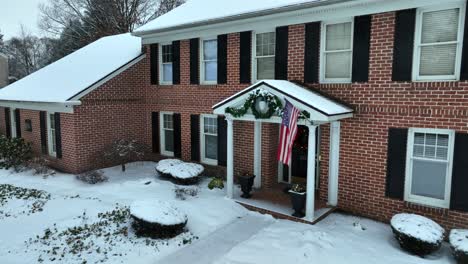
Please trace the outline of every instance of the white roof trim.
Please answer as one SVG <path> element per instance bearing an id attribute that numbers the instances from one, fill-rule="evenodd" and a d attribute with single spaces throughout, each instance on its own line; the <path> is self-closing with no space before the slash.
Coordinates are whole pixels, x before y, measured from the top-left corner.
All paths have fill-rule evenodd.
<path id="1" fill-rule="evenodd" d="M 366 15 L 420 7 L 440 4 L 440 0 L 391 0 L 355 0 L 357 1 L 343 2 L 336 4 L 320 6 L 285 12 L 278 11 L 274 13 L 266 15 L 260 15 L 249 18 L 243 18 L 240 15 L 236 20 L 225 21 L 221 20 L 217 21 L 212 21 L 198 25 L 195 24 L 165 29 L 165 31 L 157 32 L 148 31 L 142 32 L 134 32 L 133 35 L 142 37 L 142 44 L 148 44 L 187 39 L 254 30 L 260 30 L 263 28 L 272 28 L 282 26 L 298 24 L 335 19 Z M 445 3 L 460 3 L 462 0 L 446 0 Z"/>
<path id="2" fill-rule="evenodd" d="M 243 105 L 252 92 L 259 89 L 263 89 L 276 96 L 284 103 L 285 98 L 302 111 L 306 111 L 310 113 L 310 120 L 319 123 L 325 123 L 351 117 L 353 116 L 353 109 L 343 105 L 318 93 L 307 89 L 301 86 L 288 81 L 272 80 L 266 80 L 264 81 L 260 81 L 253 85 L 241 91 L 213 106 L 214 114 L 221 115 L 225 115 L 226 108 L 231 107 L 239 107 Z M 241 118 L 234 118 L 248 121 L 256 119 L 250 114 L 248 114 Z M 281 123 L 281 118 L 277 117 L 273 117 L 268 121 L 275 123 Z"/>
<path id="3" fill-rule="evenodd" d="M 74 113 L 74 106 L 82 105 L 80 101 L 58 102 L 57 103 L 43 102 L 35 102 L 15 101 L 0 101 L 0 106 L 3 107 L 31 110 L 40 111 L 56 112 L 65 113 Z"/>

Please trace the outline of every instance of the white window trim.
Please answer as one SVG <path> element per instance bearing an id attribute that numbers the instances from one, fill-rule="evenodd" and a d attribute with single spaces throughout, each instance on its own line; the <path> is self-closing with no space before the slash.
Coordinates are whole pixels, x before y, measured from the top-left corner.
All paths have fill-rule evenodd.
<path id="1" fill-rule="evenodd" d="M 438 80 L 455 81 L 460 79 L 460 75 L 462 55 L 463 42 L 464 34 L 464 29 L 466 6 L 466 2 L 464 1 L 461 3 L 456 3 L 440 5 L 434 7 L 418 8 L 417 10 L 416 19 L 415 38 L 413 52 L 413 62 L 412 77 L 413 81 L 423 81 Z M 421 51 L 422 23 L 423 14 L 427 12 L 446 10 L 456 8 L 460 8 L 460 13 L 458 33 L 458 40 L 454 42 L 444 42 L 440 44 L 457 44 L 457 51 L 455 62 L 455 74 L 453 75 L 424 76 L 420 76 L 420 55 Z M 428 46 L 432 46 L 432 44 Z"/>
<path id="2" fill-rule="evenodd" d="M 214 85 L 218 84 L 218 80 L 214 81 L 206 81 L 205 78 L 205 62 L 212 62 L 215 60 L 204 60 L 204 41 L 215 40 L 217 41 L 217 37 L 209 37 L 205 38 L 200 38 L 200 50 L 199 48 L 200 56 L 200 82 L 203 85 Z M 216 61 L 218 65 L 218 57 L 216 60 Z"/>
<path id="3" fill-rule="evenodd" d="M 55 140 L 55 138 L 53 138 L 51 130 L 51 120 L 50 116 L 55 114 L 55 112 L 47 112 L 47 130 L 48 148 L 48 154 L 53 157 L 56 157 L 57 155 L 56 151 L 53 150 L 53 143 Z"/>
<path id="4" fill-rule="evenodd" d="M 164 127 L 164 115 L 171 115 L 173 118 L 174 113 L 172 112 L 160 112 L 160 119 L 159 117 L 160 125 L 160 149 L 161 155 L 169 157 L 174 157 L 174 152 L 166 151 L 165 148 L 165 135 L 164 131 L 166 130 Z M 174 129 L 171 130 L 174 131 Z"/>
<path id="5" fill-rule="evenodd" d="M 11 108 L 10 111 L 10 130 L 11 138 L 17 138 L 17 134 L 16 127 L 17 126 L 16 121 L 16 116 L 15 114 L 16 108 Z"/>
<path id="6" fill-rule="evenodd" d="M 321 23 L 321 30 L 320 51 L 320 83 L 351 83 L 352 81 L 353 60 L 354 40 L 354 18 L 343 19 L 330 21 L 325 21 Z M 325 53 L 333 53 L 331 52 L 326 52 L 326 27 L 329 25 L 347 23 L 351 21 L 351 45 L 349 50 L 341 50 L 337 52 L 344 52 L 346 51 L 351 52 L 350 71 L 350 78 L 325 78 L 326 64 Z"/>
<path id="7" fill-rule="evenodd" d="M 257 58 L 261 58 L 276 57 L 276 49 L 275 51 L 275 55 L 265 56 L 261 56 L 257 57 L 257 44 L 256 46 L 257 38 L 257 34 L 270 33 L 275 33 L 275 42 L 276 40 L 276 29 L 274 28 L 269 28 L 271 29 L 267 29 L 252 31 L 252 53 L 251 72 L 252 83 L 254 83 L 258 81 L 257 76 Z"/>
<path id="8" fill-rule="evenodd" d="M 200 152 L 201 162 L 208 165 L 217 166 L 218 164 L 218 160 L 206 158 L 205 155 L 205 134 L 208 134 L 204 133 L 204 119 L 205 117 L 209 118 L 213 118 L 217 119 L 217 115 L 207 114 L 202 114 L 204 115 L 200 115 Z M 218 134 L 216 134 L 216 137 L 218 137 Z M 214 134 L 209 134 L 207 135 L 212 135 Z"/>
<path id="9" fill-rule="evenodd" d="M 406 161 L 406 167 L 405 188 L 404 197 L 405 201 L 413 203 L 425 205 L 433 207 L 450 208 L 451 189 L 452 177 L 453 155 L 454 151 L 455 133 L 453 130 L 439 129 L 415 128 L 410 128 L 408 132 L 407 156 Z M 444 134 L 449 136 L 448 149 L 448 161 L 446 181 L 445 188 L 445 199 L 443 200 L 411 194 L 413 160 L 414 142 L 414 137 L 415 133 Z"/>
<path id="10" fill-rule="evenodd" d="M 159 69 L 159 84 L 162 85 L 173 85 L 173 81 L 164 81 L 164 75 L 163 77 L 164 72 L 163 67 L 163 59 L 162 48 L 163 46 L 172 45 L 171 41 L 167 43 L 162 43 L 158 45 L 159 53 L 158 51 Z M 173 68 L 173 62 L 171 62 L 172 66 Z"/>

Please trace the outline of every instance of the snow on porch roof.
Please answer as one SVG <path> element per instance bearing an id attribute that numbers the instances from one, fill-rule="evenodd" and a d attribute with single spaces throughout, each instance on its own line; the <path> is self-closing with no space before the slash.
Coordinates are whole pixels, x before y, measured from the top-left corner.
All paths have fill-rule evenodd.
<path id="1" fill-rule="evenodd" d="M 127 33 L 102 38 L 51 64 L 8 86 L 0 90 L 0 101 L 36 102 L 43 103 L 64 103 L 70 100 L 75 96 L 140 56 L 142 54 L 141 49 L 141 38 L 134 37 Z"/>
<path id="2" fill-rule="evenodd" d="M 353 109 L 325 96 L 320 94 L 317 92 L 300 85 L 288 81 L 280 80 L 265 80 L 258 82 L 236 94 L 228 98 L 213 106 L 214 110 L 231 106 L 230 103 L 235 105 L 235 99 L 247 94 L 252 91 L 265 85 L 267 89 L 269 89 L 303 105 L 328 117 L 351 114 L 354 112 Z M 304 111 L 308 109 L 300 109 Z"/>
<path id="3" fill-rule="evenodd" d="M 223 18 L 234 17 L 245 14 L 269 10 L 273 10 L 306 3 L 315 2 L 324 2 L 327 0 L 241 0 L 188 0 L 186 3 L 171 11 L 166 14 L 159 17 L 135 30 L 134 33 L 138 34 L 142 34 L 153 31 L 157 31 L 180 26 L 187 26 L 203 22 L 212 22 Z"/>

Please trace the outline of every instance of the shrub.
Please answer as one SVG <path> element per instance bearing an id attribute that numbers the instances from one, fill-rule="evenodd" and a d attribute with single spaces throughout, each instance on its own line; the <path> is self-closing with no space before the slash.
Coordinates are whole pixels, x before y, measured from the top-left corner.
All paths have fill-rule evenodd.
<path id="1" fill-rule="evenodd" d="M 132 225 L 138 237 L 149 237 L 155 239 L 175 237 L 183 232 L 188 221 L 187 216 L 178 209 L 168 202 L 153 200 L 147 200 L 145 201 L 137 201 L 132 204 L 130 208 L 130 213 L 134 221 Z"/>
<path id="2" fill-rule="evenodd" d="M 101 171 L 94 170 L 92 171 L 86 172 L 78 175 L 76 176 L 78 180 L 85 182 L 89 184 L 95 184 L 104 182 L 108 181 L 108 177 L 104 175 Z"/>
<path id="3" fill-rule="evenodd" d="M 175 194 L 177 199 L 182 200 L 186 200 L 187 198 L 187 196 L 195 197 L 198 195 L 198 191 L 199 191 L 197 187 L 191 188 L 186 188 L 176 187 L 174 190 Z"/>
<path id="4" fill-rule="evenodd" d="M 396 214 L 391 221 L 391 226 L 394 234 L 402 249 L 419 256 L 425 256 L 439 250 L 443 242 L 445 230 L 435 222 L 425 217 L 413 214 Z"/>
<path id="5" fill-rule="evenodd" d="M 456 259 L 458 264 L 468 264 L 468 230 L 459 230 L 455 229 L 451 231 L 449 239 L 453 254 Z"/>
<path id="6" fill-rule="evenodd" d="M 126 164 L 130 162 L 140 160 L 145 154 L 143 145 L 139 143 L 135 140 L 129 140 L 122 139 L 114 141 L 110 146 L 105 149 L 104 153 L 104 157 L 108 159 L 111 162 L 116 162 L 121 165 L 123 173 L 126 171 Z"/>
<path id="7" fill-rule="evenodd" d="M 155 170 L 159 173 L 159 175 L 163 177 L 172 179 L 174 183 L 181 185 L 192 185 L 198 183 L 199 177 L 204 171 L 204 167 L 201 165 L 193 163 L 186 163 L 176 159 L 168 159 L 164 160 L 160 160 Z"/>
<path id="8" fill-rule="evenodd" d="M 56 174 L 55 173 L 55 171 L 54 171 L 48 167 L 48 163 L 49 161 L 41 157 L 36 157 L 29 161 L 27 167 L 32 170 L 34 175 L 42 175 L 45 177 Z"/>
<path id="9" fill-rule="evenodd" d="M 222 179 L 220 178 L 213 178 L 208 185 L 208 188 L 211 190 L 215 189 L 213 188 L 224 189 L 224 183 Z"/>
<path id="10" fill-rule="evenodd" d="M 0 136 L 0 168 L 8 169 L 13 168 L 16 172 L 22 169 L 32 157 L 32 153 L 31 144 L 27 142 L 25 142 L 23 138 L 8 138 L 4 136 Z"/>

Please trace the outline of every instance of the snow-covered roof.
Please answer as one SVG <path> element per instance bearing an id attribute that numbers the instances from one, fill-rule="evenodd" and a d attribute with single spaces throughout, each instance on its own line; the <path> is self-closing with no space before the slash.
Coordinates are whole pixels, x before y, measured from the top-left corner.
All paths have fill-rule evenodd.
<path id="1" fill-rule="evenodd" d="M 237 0 L 233 1 L 213 0 L 188 0 L 186 3 L 168 13 L 153 20 L 134 31 L 136 34 L 141 33 L 160 30 L 179 26 L 188 25 L 204 22 L 208 22 L 230 17 L 233 18 L 240 15 L 259 12 L 261 11 L 274 10 L 312 2 L 325 2 L 329 0 Z"/>
<path id="2" fill-rule="evenodd" d="M 241 91 L 213 106 L 213 108 L 217 114 L 225 114 L 221 112 L 228 107 L 237 107 L 241 104 L 243 104 L 243 99 L 248 97 L 251 92 L 257 89 L 264 89 L 277 96 L 282 100 L 287 99 L 297 107 L 310 113 L 316 113 L 315 117 L 322 121 L 334 116 L 348 115 L 353 113 L 353 109 L 335 100 L 323 95 L 316 91 L 310 89 L 298 84 L 283 80 L 263 80 Z M 320 117 L 325 117 L 326 119 L 320 119 Z"/>
<path id="3" fill-rule="evenodd" d="M 0 90 L 0 101 L 40 102 L 41 103 L 64 103 L 70 100 L 75 96 L 140 56 L 141 54 L 141 38 L 132 36 L 130 33 L 106 37 L 98 40 L 51 64 L 4 88 Z"/>

